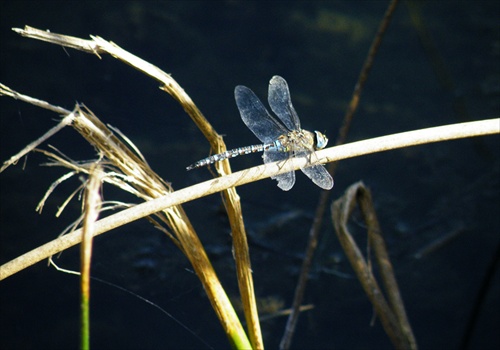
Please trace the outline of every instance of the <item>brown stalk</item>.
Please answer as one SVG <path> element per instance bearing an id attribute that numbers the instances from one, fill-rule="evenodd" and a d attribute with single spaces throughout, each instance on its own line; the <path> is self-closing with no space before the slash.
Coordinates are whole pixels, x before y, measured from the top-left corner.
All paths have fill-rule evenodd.
<path id="1" fill-rule="evenodd" d="M 110 54 L 162 83 L 162 89 L 174 97 L 210 140 L 213 148 L 218 152 L 224 151 L 225 147 L 221 137 L 216 133 L 190 98 L 171 76 L 148 62 L 97 36 L 91 36 L 92 41 L 41 30 L 27 26 L 23 29 L 12 29 L 21 35 L 94 54 L 100 58 L 100 54 Z M 135 180 L 133 185 L 141 193 L 140 197 L 144 199 L 156 198 L 172 191 L 169 185 L 153 172 L 148 165 L 144 162 L 118 140 L 110 130 L 89 111 L 84 111 L 77 107 L 75 119 L 73 125 L 91 144 L 97 147 L 112 162 L 110 163 Z M 206 290 L 211 302 L 227 333 L 242 333 L 241 326 L 220 284 L 201 244 L 181 206 L 167 208 L 163 213 L 166 221 L 193 265 Z M 253 284 L 251 274 L 250 262 L 238 196 L 233 188 L 226 190 L 225 196 L 235 243 L 235 249 L 238 267 L 237 271 L 243 276 L 238 276 L 247 322 L 250 326 L 251 341 L 254 348 L 263 348 L 257 312 L 253 296 Z M 229 163 L 225 161 L 220 166 L 223 173 L 230 173 Z M 95 143 L 94 137 L 100 137 L 101 147 Z M 115 147 L 110 147 L 110 142 Z"/>
<path id="2" fill-rule="evenodd" d="M 370 192 L 361 181 L 350 186 L 342 197 L 333 203 L 331 207 L 332 220 L 339 240 L 361 284 L 373 306 L 386 332 L 397 349 L 418 349 L 411 327 L 407 318 L 403 303 L 390 261 L 373 205 Z M 384 287 L 387 294 L 387 300 L 384 296 L 372 272 L 371 263 L 366 261 L 348 229 L 349 219 L 357 203 L 359 207 L 368 230 L 368 245 L 373 248 Z"/>
<path id="3" fill-rule="evenodd" d="M 316 209 L 314 218 L 309 233 L 309 238 L 301 271 L 297 284 L 292 305 L 292 311 L 288 319 L 282 339 L 280 343 L 280 349 L 289 349 L 291 345 L 293 335 L 295 331 L 300 311 L 300 306 L 302 305 L 308 278 L 318 241 L 324 214 L 326 210 L 331 191 L 321 191 Z M 345 114 L 342 126 L 339 131 L 335 146 L 345 143 L 350 127 L 352 119 L 358 107 L 362 90 L 366 82 L 375 57 L 382 42 L 382 39 L 388 27 L 399 0 L 392 0 L 387 9 L 373 41 L 359 76 L 348 109 Z M 333 162 L 328 165 L 328 170 L 334 178 L 337 162 Z"/>
<path id="4" fill-rule="evenodd" d="M 94 163 L 90 170 L 89 175 L 88 183 L 85 189 L 84 208 L 82 232 L 82 240 L 80 252 L 81 266 L 80 270 L 81 304 L 81 349 L 90 349 L 90 285 L 91 267 L 92 247 L 95 223 L 97 221 L 101 207 L 102 201 L 100 194 L 103 174 L 101 166 L 97 163 Z"/>

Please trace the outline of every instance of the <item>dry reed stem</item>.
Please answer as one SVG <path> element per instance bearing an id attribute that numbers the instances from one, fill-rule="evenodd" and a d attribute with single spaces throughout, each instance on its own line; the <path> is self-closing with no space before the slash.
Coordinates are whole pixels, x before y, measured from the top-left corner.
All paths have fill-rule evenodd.
<path id="1" fill-rule="evenodd" d="M 147 217 L 172 206 L 177 205 L 219 192 L 230 187 L 239 186 L 283 173 L 299 169 L 307 164 L 309 160 L 302 158 L 292 158 L 285 162 L 278 162 L 265 164 L 240 171 L 224 177 L 210 180 L 185 188 L 121 211 L 100 220 L 96 224 L 96 235 L 100 234 L 142 218 Z M 442 126 L 390 135 L 329 148 L 316 152 L 315 158 L 320 163 L 330 162 L 388 150 L 441 141 L 500 133 L 500 118 Z M 50 256 L 79 243 L 81 233 L 77 230 L 72 233 L 61 237 L 6 263 L 0 267 L 0 281 Z"/>
<path id="2" fill-rule="evenodd" d="M 330 191 L 321 191 L 319 197 L 314 218 L 309 233 L 309 237 L 301 270 L 295 291 L 292 306 L 292 312 L 289 317 L 280 344 L 280 349 L 289 349 L 291 345 L 293 335 L 295 331 L 299 315 L 299 308 L 303 301 L 304 296 L 309 274 L 316 249 L 323 219 L 328 203 L 328 199 L 330 195 Z M 392 0 L 388 7 L 380 24 L 370 47 L 353 92 L 352 97 L 337 136 L 335 146 L 345 143 L 351 124 L 354 115 L 359 105 L 360 97 L 385 33 L 391 21 L 392 16 L 398 4 L 399 0 Z M 337 163 L 329 163 L 327 168 L 330 174 L 334 177 Z"/>
<path id="3" fill-rule="evenodd" d="M 407 317 L 403 302 L 395 276 L 386 246 L 375 211 L 370 190 L 362 182 L 353 185 L 352 193 L 357 197 L 349 200 L 357 200 L 367 227 L 369 243 L 374 249 L 381 276 L 391 309 L 393 311 L 408 348 L 413 349 L 417 348 L 416 340 Z"/>
<path id="4" fill-rule="evenodd" d="M 40 30 L 26 25 L 24 29 L 12 29 L 20 35 L 75 49 L 97 55 L 108 54 L 128 64 L 162 83 L 161 89 L 167 92 L 177 100 L 202 132 L 209 142 L 213 151 L 219 153 L 227 150 L 222 138 L 209 123 L 191 99 L 172 77 L 155 66 L 128 52 L 117 45 L 97 36 L 91 36 L 92 40 L 87 40 Z M 254 293 L 253 281 L 248 247 L 239 197 L 234 188 L 229 188 L 223 191 L 224 202 L 228 215 L 232 233 L 237 269 L 237 276 L 244 308 L 244 312 L 249 329 L 250 339 L 254 348 L 263 348 L 263 344 Z M 232 173 L 229 164 L 230 163 L 226 160 L 215 166 L 220 176 Z"/>
<path id="5" fill-rule="evenodd" d="M 146 163 L 123 143 L 93 114 L 88 110 L 77 105 L 74 111 L 67 115 L 72 115 L 72 126 L 93 146 L 97 149 L 103 159 L 102 164 L 106 172 L 102 179 L 126 190 L 132 188 L 131 192 L 146 201 L 163 196 L 173 191 L 169 184 L 165 183 L 157 174 L 152 171 Z M 243 340 L 244 346 L 249 346 L 246 335 L 238 318 L 213 269 L 206 253 L 189 220 L 180 206 L 172 206 L 154 214 L 163 222 L 166 223 L 174 234 L 176 243 L 189 259 L 202 284 L 217 315 L 231 343 Z M 69 167 L 73 172 L 89 173 L 89 168 L 88 164 L 71 163 L 48 152 L 46 154 L 53 157 L 60 165 Z M 51 255 L 56 252 L 52 249 L 47 249 L 47 245 L 40 247 L 42 251 Z M 17 261 L 25 261 L 23 256 Z M 98 223 L 96 223 L 96 233 L 98 229 Z M 78 232 L 81 236 L 81 230 L 75 230 Z"/>
<path id="6" fill-rule="evenodd" d="M 246 338 L 241 325 L 220 283 L 205 251 L 188 218 L 180 206 L 173 206 L 163 210 L 160 216 L 174 234 L 177 242 L 182 247 L 182 251 L 186 254 L 204 287 L 211 303 L 230 339 L 234 339 L 234 333 L 237 333 L 239 338 Z M 100 152 L 116 167 L 131 180 L 131 185 L 137 189 L 143 199 L 148 200 L 162 196 L 174 190 L 166 183 L 143 162 L 136 154 L 132 152 L 96 117 L 87 111 L 84 118 L 75 118 L 74 127 L 93 145 L 98 144 Z"/>
<path id="7" fill-rule="evenodd" d="M 93 238 L 94 234 L 94 225 L 98 218 L 102 202 L 100 194 L 101 187 L 104 174 L 99 163 L 94 163 L 90 170 L 90 174 L 87 186 L 85 188 L 84 209 L 82 233 L 82 242 L 80 252 L 81 275 L 80 279 L 81 297 L 81 349 L 90 349 L 90 276 Z"/>
<path id="8" fill-rule="evenodd" d="M 333 203 L 331 207 L 331 216 L 339 240 L 361 284 L 373 306 L 386 332 L 397 349 L 417 349 L 416 341 L 406 315 L 402 300 L 381 232 L 373 205 L 370 192 L 361 181 L 350 186 L 342 197 Z M 372 272 L 371 263 L 366 261 L 347 227 L 351 214 L 356 205 L 360 207 L 368 232 L 368 238 L 369 246 L 373 247 L 380 270 L 381 275 L 389 301 L 385 298 Z"/>
<path id="9" fill-rule="evenodd" d="M 99 164 L 97 162 L 90 170 L 90 174 L 87 186 L 85 187 L 84 210 L 82 233 L 81 256 L 82 295 L 90 295 L 90 270 L 91 262 L 94 225 L 98 218 L 102 202 L 100 191 L 104 174 Z"/>
<path id="10" fill-rule="evenodd" d="M 13 28 L 14 31 L 23 36 L 75 49 L 97 55 L 108 54 L 128 64 L 162 83 L 161 89 L 167 92 L 177 100 L 202 132 L 209 142 L 213 151 L 218 154 L 227 150 L 222 138 L 209 123 L 191 99 L 180 86 L 171 76 L 155 66 L 128 52 L 117 45 L 97 36 L 91 36 L 92 41 L 70 36 L 52 33 L 34 28 L 26 25 L 24 29 Z M 254 348 L 263 348 L 263 344 L 254 293 L 253 280 L 251 272 L 250 257 L 239 197 L 236 192 L 235 188 L 229 188 L 223 191 L 224 201 L 232 232 L 238 282 L 240 289 L 246 321 L 249 326 L 250 339 Z M 225 160 L 215 166 L 221 176 L 231 173 L 229 162 Z"/>

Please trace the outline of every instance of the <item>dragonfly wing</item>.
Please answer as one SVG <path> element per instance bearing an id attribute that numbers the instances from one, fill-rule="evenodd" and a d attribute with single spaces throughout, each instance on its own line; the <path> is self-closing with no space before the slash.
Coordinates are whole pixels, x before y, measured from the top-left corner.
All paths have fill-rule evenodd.
<path id="1" fill-rule="evenodd" d="M 300 120 L 292 104 L 289 90 L 286 80 L 279 76 L 273 76 L 269 83 L 268 102 L 272 110 L 286 126 L 291 131 L 300 129 Z"/>
<path id="2" fill-rule="evenodd" d="M 334 183 L 333 179 L 330 174 L 323 165 L 319 164 L 318 165 L 308 166 L 301 168 L 301 171 L 308 177 L 318 186 L 325 190 L 329 190 L 333 187 Z M 299 151 L 295 153 L 295 157 L 307 157 L 311 162 L 311 158 L 315 155 L 309 150 L 302 150 L 304 151 Z"/>
<path id="3" fill-rule="evenodd" d="M 333 187 L 334 183 L 333 179 L 329 173 L 323 165 L 316 165 L 308 167 L 302 168 L 301 171 L 308 177 L 318 186 L 326 190 L 330 190 Z"/>
<path id="4" fill-rule="evenodd" d="M 290 172 L 270 177 L 273 179 L 278 181 L 278 187 L 284 191 L 290 190 L 293 186 L 295 182 L 295 171 Z M 264 163 L 268 163 L 285 160 L 289 158 L 289 153 L 285 152 L 265 151 L 263 155 Z"/>
<path id="5" fill-rule="evenodd" d="M 259 140 L 265 143 L 269 143 L 275 141 L 279 136 L 288 132 L 273 116 L 271 116 L 257 96 L 248 88 L 244 86 L 236 86 L 235 91 L 235 98 L 242 120 L 246 125 L 255 135 Z"/>

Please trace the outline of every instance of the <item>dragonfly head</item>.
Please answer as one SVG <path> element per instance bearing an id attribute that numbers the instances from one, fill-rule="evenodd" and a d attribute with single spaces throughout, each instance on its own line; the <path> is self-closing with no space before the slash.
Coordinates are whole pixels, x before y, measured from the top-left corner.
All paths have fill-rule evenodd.
<path id="1" fill-rule="evenodd" d="M 328 142 L 328 138 L 322 133 L 318 131 L 314 131 L 315 135 L 315 148 L 318 150 L 322 149 L 326 146 Z"/>

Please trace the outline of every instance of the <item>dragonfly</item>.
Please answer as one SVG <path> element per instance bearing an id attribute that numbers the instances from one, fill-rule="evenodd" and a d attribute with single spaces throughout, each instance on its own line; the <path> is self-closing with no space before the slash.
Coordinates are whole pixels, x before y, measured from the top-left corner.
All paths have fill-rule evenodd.
<path id="1" fill-rule="evenodd" d="M 263 152 L 264 164 L 278 161 L 284 161 L 292 157 L 308 157 L 308 164 L 300 170 L 322 189 L 329 190 L 335 185 L 332 177 L 323 165 L 310 165 L 315 151 L 323 149 L 327 145 L 328 139 L 324 134 L 318 131 L 311 132 L 301 128 L 299 118 L 292 104 L 288 85 L 285 79 L 279 76 L 273 76 L 269 83 L 268 102 L 272 110 L 277 117 L 272 116 L 252 90 L 239 84 L 235 89 L 235 99 L 242 119 L 245 124 L 263 144 L 254 145 L 237 148 L 202 159 L 185 168 L 189 170 L 209 165 L 222 160 L 256 152 Z M 278 181 L 278 187 L 285 191 L 290 190 L 295 183 L 295 172 L 292 171 L 270 177 Z"/>

